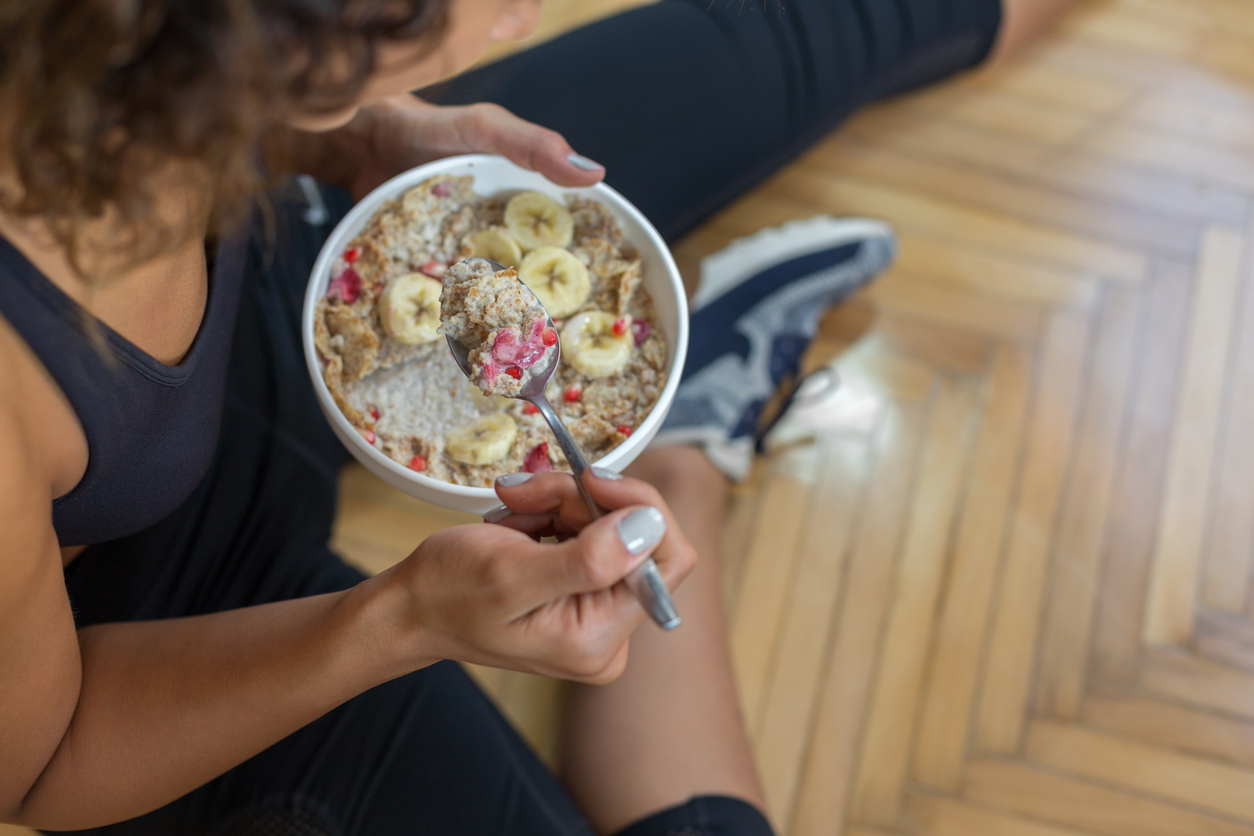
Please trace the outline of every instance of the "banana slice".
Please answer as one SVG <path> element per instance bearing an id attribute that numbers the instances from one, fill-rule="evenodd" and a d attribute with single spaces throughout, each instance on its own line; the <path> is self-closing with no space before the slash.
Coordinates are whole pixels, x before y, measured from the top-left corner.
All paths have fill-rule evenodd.
<path id="1" fill-rule="evenodd" d="M 473 257 L 490 259 L 508 267 L 517 268 L 522 260 L 522 253 L 518 243 L 503 229 L 494 227 L 479 232 L 469 237 L 467 241 L 473 249 Z"/>
<path id="2" fill-rule="evenodd" d="M 378 311 L 382 327 L 396 340 L 409 345 L 416 345 L 433 341 L 439 338 L 441 283 L 421 273 L 409 273 L 391 280 L 386 286 L 378 301 Z"/>
<path id="3" fill-rule="evenodd" d="M 591 291 L 591 284 L 587 268 L 570 251 L 554 246 L 533 250 L 523 259 L 518 271 L 520 280 L 530 288 L 551 317 L 562 318 L 574 313 L 585 304 Z"/>
<path id="4" fill-rule="evenodd" d="M 555 200 L 539 192 L 522 192 L 509 200 L 504 213 L 504 221 L 509 232 L 522 248 L 527 251 L 549 246 L 566 247 L 572 242 L 574 225 L 570 212 Z"/>
<path id="5" fill-rule="evenodd" d="M 610 376 L 622 370 L 629 362 L 634 346 L 630 317 L 619 318 L 612 314 L 598 310 L 581 313 L 569 319 L 561 333 L 562 358 L 570 363 L 578 372 L 591 378 L 601 378 Z M 616 330 L 615 325 L 621 320 L 622 324 Z"/>
<path id="6" fill-rule="evenodd" d="M 483 465 L 498 461 L 509 453 L 518 432 L 517 425 L 511 417 L 503 412 L 495 412 L 484 416 L 469 424 L 447 433 L 445 437 L 445 449 L 449 456 L 459 462 L 472 465 Z"/>

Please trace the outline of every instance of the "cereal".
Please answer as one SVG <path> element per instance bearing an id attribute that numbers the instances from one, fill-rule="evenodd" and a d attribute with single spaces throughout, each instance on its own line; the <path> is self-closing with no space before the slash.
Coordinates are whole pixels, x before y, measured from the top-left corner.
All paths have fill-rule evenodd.
<path id="1" fill-rule="evenodd" d="M 562 359 L 545 393 L 590 459 L 596 461 L 625 440 L 653 409 L 666 382 L 666 344 L 649 295 L 641 285 L 641 259 L 605 206 L 587 199 L 568 197 L 563 208 L 570 216 L 569 260 L 545 253 L 532 259 L 532 282 L 550 281 L 549 295 L 571 310 L 554 335 L 534 330 L 534 320 L 505 322 L 506 309 L 494 310 L 484 301 L 466 303 L 464 294 L 485 277 L 465 258 L 515 255 L 502 200 L 475 195 L 470 177 L 440 176 L 427 180 L 379 209 L 332 267 L 328 296 L 320 301 L 315 321 L 315 346 L 324 365 L 324 379 L 337 406 L 370 444 L 401 465 L 434 478 L 463 485 L 490 487 L 496 476 L 514 471 L 570 470 L 543 417 L 527 403 L 499 396 L 514 393 L 529 379 L 528 368 L 517 362 L 495 362 L 497 375 L 480 374 L 478 387 L 461 373 L 441 334 L 433 340 L 431 328 L 407 327 L 380 314 L 394 282 L 408 282 L 403 305 L 394 305 L 390 317 L 431 315 L 423 306 L 442 274 L 446 285 L 440 289 L 440 329 L 468 335 L 483 326 L 475 339 L 489 341 L 483 359 L 491 360 L 501 332 L 518 329 L 501 342 L 501 358 L 527 361 L 561 339 Z M 567 343 L 585 346 L 584 373 L 568 360 Z M 444 312 L 445 299 L 461 298 L 453 307 L 476 314 L 450 323 L 459 311 Z M 537 240 L 530 254 L 554 247 L 551 241 Z M 566 330 L 579 322 L 579 335 Z"/>

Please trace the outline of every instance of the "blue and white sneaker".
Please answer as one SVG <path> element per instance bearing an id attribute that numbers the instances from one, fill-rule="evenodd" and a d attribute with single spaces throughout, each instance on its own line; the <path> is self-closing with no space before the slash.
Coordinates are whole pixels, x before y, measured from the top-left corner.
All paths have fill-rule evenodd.
<path id="1" fill-rule="evenodd" d="M 820 216 L 761 231 L 733 243 L 702 261 L 700 283 L 691 304 L 689 352 L 676 399 L 653 444 L 658 446 L 679 443 L 700 444 L 712 462 L 734 481 L 748 476 L 761 431 L 759 422 L 763 409 L 784 381 L 794 376 L 826 310 L 872 280 L 891 263 L 897 248 L 892 228 L 881 221 Z"/>

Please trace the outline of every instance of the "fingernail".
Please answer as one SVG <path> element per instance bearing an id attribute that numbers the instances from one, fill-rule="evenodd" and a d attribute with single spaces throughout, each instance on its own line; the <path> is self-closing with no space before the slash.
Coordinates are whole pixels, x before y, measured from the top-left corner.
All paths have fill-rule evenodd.
<path id="1" fill-rule="evenodd" d="M 484 513 L 483 516 L 484 521 L 488 523 L 496 523 L 503 520 L 512 514 L 511 509 L 507 506 L 502 504 Z"/>
<path id="2" fill-rule="evenodd" d="M 620 538 L 629 552 L 634 555 L 642 554 L 656 545 L 666 532 L 666 523 L 660 511 L 652 507 L 644 507 L 633 512 L 619 521 L 617 527 Z"/>
<path id="3" fill-rule="evenodd" d="M 593 474 L 600 479 L 611 480 L 615 481 L 623 478 L 620 474 L 611 470 L 601 467 L 593 466 L 589 468 Z"/>
<path id="4" fill-rule="evenodd" d="M 589 171 L 598 170 L 605 167 L 586 157 L 576 153 L 570 153 L 566 158 L 573 166 L 582 170 Z"/>
<path id="5" fill-rule="evenodd" d="M 500 475 L 495 482 L 502 487 L 512 487 L 520 485 L 532 478 L 533 473 L 523 472 L 518 472 Z"/>

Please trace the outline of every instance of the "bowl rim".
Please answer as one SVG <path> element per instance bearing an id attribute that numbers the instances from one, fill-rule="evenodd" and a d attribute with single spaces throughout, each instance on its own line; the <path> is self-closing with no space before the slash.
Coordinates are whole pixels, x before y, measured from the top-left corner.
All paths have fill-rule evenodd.
<path id="1" fill-rule="evenodd" d="M 301 322 L 302 340 L 306 362 L 322 411 L 337 429 L 341 440 L 395 476 L 429 490 L 471 500 L 485 500 L 496 497 L 494 489 L 461 485 L 427 476 L 402 465 L 369 444 L 346 418 L 332 397 L 323 377 L 322 363 L 314 345 L 314 323 L 317 305 L 322 296 L 314 291 L 320 276 L 328 275 L 341 245 L 331 246 L 349 228 L 356 235 L 382 203 L 427 179 L 454 170 L 459 176 L 475 172 L 462 170 L 477 166 L 514 169 L 531 177 L 542 176 L 499 155 L 468 154 L 443 158 L 412 168 L 385 181 L 360 200 L 335 226 L 324 241 L 307 282 Z M 673 343 L 673 353 L 666 383 L 649 413 L 629 438 L 597 461 L 596 465 L 618 471 L 629 462 L 618 463 L 630 451 L 631 438 L 645 439 L 640 449 L 630 457 L 634 460 L 656 433 L 668 409 L 657 409 L 673 402 L 683 372 L 688 342 L 688 302 L 682 279 L 669 247 L 651 222 L 628 200 L 603 181 L 586 187 L 566 187 L 550 184 L 565 195 L 574 194 L 603 200 L 614 210 L 631 218 L 641 229 L 661 260 L 676 301 L 677 333 L 668 337 Z"/>

